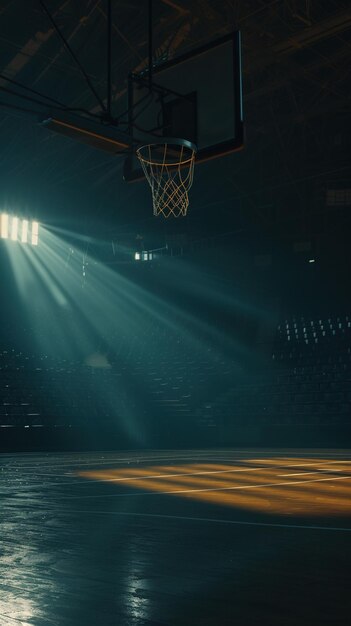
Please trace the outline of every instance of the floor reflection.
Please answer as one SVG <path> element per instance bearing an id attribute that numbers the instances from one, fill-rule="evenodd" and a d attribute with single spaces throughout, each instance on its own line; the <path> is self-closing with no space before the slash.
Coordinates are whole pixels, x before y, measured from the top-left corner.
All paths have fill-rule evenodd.
<path id="1" fill-rule="evenodd" d="M 234 464 L 198 463 L 175 465 L 161 465 L 136 468 L 103 469 L 77 472 L 77 475 L 95 481 L 112 482 L 122 489 L 125 495 L 139 494 L 150 495 L 157 493 L 189 498 L 215 504 L 241 508 L 253 511 L 287 515 L 349 515 L 351 511 L 351 462 L 329 458 L 280 458 L 249 459 Z M 132 492 L 125 492 L 125 487 L 132 488 Z"/>
<path id="2" fill-rule="evenodd" d="M 226 450 L 145 451 L 4 455 L 0 460 L 0 626 L 15 624 L 25 626 L 117 626 L 185 625 L 218 626 L 280 626 L 349 624 L 350 594 L 347 584 L 351 554 L 350 499 L 351 451 L 330 451 Z"/>

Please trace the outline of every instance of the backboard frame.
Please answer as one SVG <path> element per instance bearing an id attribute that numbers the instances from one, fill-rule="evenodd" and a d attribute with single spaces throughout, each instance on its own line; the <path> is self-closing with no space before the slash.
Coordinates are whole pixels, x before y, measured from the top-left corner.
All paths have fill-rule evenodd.
<path id="1" fill-rule="evenodd" d="M 152 68 L 152 75 L 153 81 L 150 86 L 148 79 L 147 71 L 140 75 L 130 74 L 128 81 L 128 133 L 132 144 L 136 146 L 147 143 L 144 135 L 138 138 L 138 131 L 133 125 L 133 113 L 135 105 L 135 89 L 143 82 L 147 85 L 156 93 L 162 91 L 163 87 L 158 84 L 157 78 L 162 73 L 175 67 L 179 67 L 187 61 L 195 59 L 217 47 L 222 46 L 227 43 L 231 43 L 233 54 L 233 125 L 236 136 L 224 141 L 202 148 L 198 148 L 196 159 L 197 164 L 211 159 L 218 158 L 242 149 L 244 141 L 243 107 L 242 84 L 241 49 L 241 36 L 240 31 L 234 31 L 220 38 L 210 42 Z M 135 164 L 135 160 L 129 156 L 126 160 L 124 166 L 124 179 L 128 182 L 133 182 L 144 178 L 142 171 Z M 187 99 L 186 94 L 172 93 L 176 97 Z M 150 135 L 150 144 L 155 140 L 155 135 Z M 158 136 L 162 140 L 162 133 Z M 181 139 L 190 139 L 188 136 Z"/>

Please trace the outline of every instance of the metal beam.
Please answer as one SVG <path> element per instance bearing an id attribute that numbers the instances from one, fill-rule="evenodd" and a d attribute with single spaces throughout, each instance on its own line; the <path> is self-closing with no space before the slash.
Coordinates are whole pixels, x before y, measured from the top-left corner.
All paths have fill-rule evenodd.
<path id="1" fill-rule="evenodd" d="M 107 115 L 108 119 L 111 119 L 111 106 L 112 80 L 111 76 L 112 56 L 112 52 L 111 48 L 112 42 L 112 0 L 107 0 Z"/>
<path id="2" fill-rule="evenodd" d="M 323 39 L 335 36 L 337 34 L 351 27 L 351 11 L 350 9 L 331 17 L 327 18 L 310 27 L 308 27 L 283 42 L 277 44 L 272 47 L 272 52 L 279 54 L 290 54 L 321 41 Z"/>
<path id="3" fill-rule="evenodd" d="M 91 81 L 84 68 L 81 64 L 79 60 L 70 46 L 68 42 L 61 32 L 56 23 L 52 15 L 46 6 L 43 0 L 39 0 L 41 6 L 55 30 L 57 34 L 62 41 L 65 47 L 74 61 L 88 85 L 90 90 L 93 94 L 99 103 L 103 111 L 106 111 L 106 107 L 104 103 L 101 99 L 99 95 L 96 91 Z"/>

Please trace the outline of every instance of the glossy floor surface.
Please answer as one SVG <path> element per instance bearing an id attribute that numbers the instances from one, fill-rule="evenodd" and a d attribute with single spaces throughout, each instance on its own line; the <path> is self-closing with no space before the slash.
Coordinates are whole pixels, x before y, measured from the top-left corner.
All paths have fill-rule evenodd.
<path id="1" fill-rule="evenodd" d="M 107 626 L 284 625 L 344 625 L 351 623 L 351 452 L 347 450 L 315 450 L 219 449 L 175 451 L 14 454 L 0 456 L 0 546 L 0 625 L 45 626 Z"/>

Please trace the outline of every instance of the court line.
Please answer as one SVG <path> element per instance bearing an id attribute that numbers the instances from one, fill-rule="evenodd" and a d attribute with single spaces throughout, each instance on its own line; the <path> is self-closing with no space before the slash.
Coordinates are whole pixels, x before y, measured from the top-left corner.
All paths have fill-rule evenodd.
<path id="1" fill-rule="evenodd" d="M 351 459 L 338 459 L 336 460 L 319 458 L 314 461 L 310 462 L 310 458 L 306 459 L 307 463 L 292 463 L 286 464 L 287 467 L 309 467 L 307 466 L 315 467 L 316 465 L 327 464 L 334 464 L 339 463 L 337 464 L 346 463 L 351 463 Z"/>
<path id="2" fill-rule="evenodd" d="M 36 465 L 46 469 L 51 468 L 58 470 L 66 467 L 70 467 L 74 468 L 95 465 L 95 466 L 100 465 L 101 466 L 119 463 L 119 464 L 128 463 L 139 464 L 151 462 L 172 461 L 185 461 L 183 460 L 196 461 L 201 460 L 230 462 L 243 460 L 242 458 L 238 458 L 219 456 L 212 456 L 208 454 L 194 456 L 192 455 L 187 456 L 147 457 L 140 458 L 136 457 L 104 459 L 92 459 L 85 461 L 74 460 L 56 464 L 48 460 L 47 462 L 38 464 L 37 460 L 35 463 L 25 465 L 16 463 L 12 464 L 7 463 L 3 468 L 9 471 L 30 469 L 28 470 L 36 470 Z"/>
<path id="3" fill-rule="evenodd" d="M 230 520 L 214 518 L 209 518 L 185 516 L 169 515 L 150 513 L 124 512 L 106 511 L 71 510 L 68 513 L 81 514 L 86 515 L 90 513 L 104 515 L 111 515 L 131 517 L 142 517 L 153 518 L 199 522 L 206 522 L 233 525 L 255 526 L 266 527 L 306 530 L 310 530 L 347 532 L 351 532 L 351 528 L 343 527 L 333 527 L 309 525 L 290 524 L 286 524 L 262 522 L 255 522 L 236 520 Z"/>
<path id="4" fill-rule="evenodd" d="M 3 458 L 8 469 L 17 469 L 22 470 L 26 468 L 35 469 L 35 464 L 45 467 L 47 466 L 60 469 L 66 466 L 74 466 L 92 464 L 96 465 L 100 464 L 132 462 L 135 463 L 146 463 L 150 461 L 163 460 L 182 460 L 189 459 L 194 461 L 198 458 L 211 460 L 224 461 L 230 461 L 234 462 L 237 459 L 227 456 L 235 454 L 244 456 L 260 453 L 258 449 L 251 450 L 233 450 L 223 451 L 217 450 L 202 452 L 201 450 L 188 452 L 180 451 L 180 455 L 173 454 L 172 456 L 155 456 L 151 457 L 139 455 L 137 451 L 134 456 L 107 458 L 97 458 L 93 456 L 89 459 L 74 459 L 64 458 L 56 457 L 57 461 L 53 462 L 51 458 L 45 455 L 46 458 L 44 464 L 37 456 L 32 459 L 25 456 L 16 459 L 12 465 L 7 457 L 14 458 L 14 455 L 1 455 L 0 459 Z M 335 457 L 336 456 L 343 457 L 346 462 L 351 458 L 350 451 L 344 452 L 328 452 L 322 449 L 318 452 L 289 450 L 284 450 L 291 458 L 295 454 L 300 455 L 304 454 L 307 458 L 313 456 Z M 283 456 L 282 450 L 270 449 L 265 451 L 261 451 L 262 457 L 257 459 L 249 459 L 259 463 L 268 458 L 273 454 L 273 459 L 278 459 Z M 301 456 L 296 458 L 301 460 L 305 457 Z M 29 465 L 28 461 L 32 461 Z"/>
<path id="5" fill-rule="evenodd" d="M 262 467 L 254 467 L 224 470 L 205 470 L 198 472 L 191 472 L 167 474 L 158 474 L 134 476 L 119 478 L 111 478 L 91 479 L 85 476 L 77 476 L 77 471 L 73 472 L 65 473 L 64 476 L 75 476 L 77 480 L 68 482 L 67 480 L 58 482 L 52 481 L 32 483 L 32 478 L 27 478 L 27 484 L 17 486 L 17 492 L 19 487 L 27 489 L 29 485 L 34 489 L 43 488 L 47 486 L 53 487 L 65 485 L 76 486 L 84 486 L 88 487 L 90 484 L 124 482 L 164 478 L 204 475 L 223 474 L 240 472 L 242 473 L 266 470 L 277 470 L 285 465 L 283 464 L 280 466 L 272 466 L 266 465 Z M 346 472 L 347 470 L 324 469 L 321 467 L 317 472 L 299 472 L 291 474 L 276 474 L 277 477 L 299 476 L 311 474 L 325 473 Z M 41 476 L 45 476 L 53 478 L 57 477 L 61 478 L 63 474 L 40 473 L 35 476 L 38 480 Z M 327 461 L 323 466 L 339 463 L 344 463 L 344 461 Z M 310 464 L 298 464 L 297 466 L 307 467 L 311 466 L 314 467 L 315 463 Z M 286 465 L 286 467 L 296 467 L 296 464 L 292 465 Z M 110 471 L 115 471 L 112 467 Z M 25 482 L 26 478 L 21 481 Z M 22 480 L 18 477 L 18 481 Z M 127 470 L 130 468 L 123 468 Z"/>
<path id="6" fill-rule="evenodd" d="M 125 481 L 164 478 L 189 476 L 231 473 L 236 472 L 249 472 L 263 470 L 268 470 L 267 466 L 263 467 L 245 468 L 225 470 L 210 470 L 206 471 L 177 473 L 163 474 L 156 474 L 135 476 L 119 478 L 112 478 L 90 479 L 86 476 L 79 476 L 78 471 L 66 473 L 63 476 L 72 476 L 76 478 L 76 481 L 55 482 L 47 483 L 52 486 L 59 485 L 88 485 L 94 483 L 121 482 Z M 58 477 L 62 478 L 62 474 L 41 473 L 36 475 L 38 479 L 41 476 Z M 127 471 L 130 469 L 138 469 L 134 467 L 132 468 L 128 468 L 118 469 L 117 471 Z M 102 470 L 97 470 L 92 469 L 88 472 L 100 472 Z M 105 471 L 116 471 L 114 468 L 109 468 Z M 40 486 L 39 484 L 35 485 L 30 486 Z M 86 472 L 86 469 L 81 471 Z M 25 478 L 21 480 L 24 482 Z"/>
<path id="7" fill-rule="evenodd" d="M 88 478 L 88 482 L 82 482 L 81 479 L 73 481 L 50 481 L 33 483 L 32 474 L 29 478 L 21 480 L 19 476 L 17 481 L 25 484 L 13 485 L 17 493 L 30 487 L 32 489 L 43 489 L 47 487 L 73 486 L 82 487 L 88 487 L 92 484 L 136 481 L 163 478 L 173 478 L 187 476 L 209 475 L 216 474 L 224 474 L 240 472 L 242 473 L 268 470 L 277 470 L 281 467 L 296 467 L 296 465 L 288 465 L 282 464 L 277 466 L 266 465 L 262 467 L 237 468 L 228 470 L 204 470 L 200 472 L 188 472 L 173 474 L 155 474 L 117 478 L 99 478 L 94 479 Z M 326 461 L 319 471 L 313 472 L 299 472 L 292 474 L 276 474 L 277 477 L 299 476 L 322 473 L 326 474 L 330 472 L 341 472 L 345 473 L 348 470 L 326 469 L 322 469 L 327 465 L 338 463 L 345 463 L 345 461 Z M 36 475 L 37 481 L 43 476 L 47 476 L 51 478 L 59 478 L 63 476 L 76 476 L 78 471 L 63 474 L 41 473 Z M 314 467 L 316 463 L 308 463 L 306 464 L 299 464 L 298 466 L 306 467 L 310 466 Z M 112 467 L 111 471 L 115 471 Z M 102 470 L 95 470 L 98 472 Z M 287 484 L 294 484 L 290 482 Z"/>
<path id="8" fill-rule="evenodd" d="M 263 470 L 267 469 L 267 467 L 257 467 L 251 468 L 234 469 L 224 470 L 213 470 L 194 472 L 175 473 L 165 474 L 152 474 L 144 476 L 144 475 L 117 478 L 95 479 L 91 480 L 86 476 L 82 476 L 80 477 L 91 482 L 121 482 L 138 481 L 146 479 L 151 479 L 168 478 L 190 476 L 221 474 L 224 474 L 240 472 L 251 472 Z M 110 471 L 114 471 L 113 469 Z"/>
<path id="9" fill-rule="evenodd" d="M 169 495 L 191 493 L 213 492 L 224 491 L 229 491 L 249 489 L 257 489 L 271 487 L 283 486 L 298 485 L 327 481 L 346 480 L 351 479 L 351 475 L 349 476 L 335 477 L 331 477 L 319 479 L 315 479 L 304 481 L 287 481 L 283 482 L 262 484 L 227 487 L 193 489 L 183 490 L 161 491 L 143 492 L 120 494 L 102 494 L 94 495 L 62 496 L 63 499 L 89 499 L 119 497 L 157 495 Z"/>
<path id="10" fill-rule="evenodd" d="M 154 474 L 117 478 L 95 479 L 91 480 L 87 477 L 81 476 L 82 478 L 86 478 L 92 482 L 125 482 L 152 479 L 180 477 L 187 476 L 210 475 L 234 473 L 245 473 L 266 470 L 266 471 L 279 469 L 279 467 L 266 465 L 262 467 L 253 467 L 236 469 L 220 470 L 211 470 L 195 472 L 176 473 L 166 474 Z M 331 470 L 320 468 L 320 471 L 310 472 L 301 472 L 290 474 L 277 474 L 278 477 L 283 476 L 291 476 L 309 474 L 317 474 L 323 471 L 327 473 L 336 471 L 345 473 L 345 470 Z M 325 466 L 333 463 L 340 463 L 340 461 L 332 461 L 325 464 Z M 285 466 L 290 468 L 290 465 Z M 281 467 L 284 467 L 283 463 Z"/>
<path id="11" fill-rule="evenodd" d="M 137 469 L 145 466 L 141 463 L 131 463 L 127 466 L 121 467 L 119 463 L 117 467 L 111 467 L 112 463 L 102 464 L 96 468 L 97 464 L 92 464 L 89 466 L 84 465 L 73 467 L 71 465 L 71 471 L 59 471 L 64 468 L 52 468 L 53 472 L 41 472 L 39 468 L 30 468 L 29 470 L 24 468 L 17 468 L 18 472 L 11 468 L 3 468 L 2 479 L 9 475 L 24 480 L 40 479 L 40 477 L 57 478 L 76 477 L 79 472 L 89 471 L 94 472 L 113 470 L 129 471 L 127 469 Z M 237 471 L 253 471 L 274 470 L 293 468 L 316 468 L 316 463 L 310 463 L 288 464 L 282 460 L 280 464 L 268 465 L 266 464 L 260 465 L 258 460 L 257 466 L 241 468 Z M 236 459 L 206 459 L 209 465 L 212 462 L 222 463 L 228 466 L 235 464 L 239 465 L 244 460 Z M 350 460 L 327 460 L 323 463 L 322 459 L 320 459 L 324 468 L 336 464 L 350 464 Z M 188 460 L 190 464 L 202 463 L 206 460 L 196 460 L 189 458 Z M 23 476 L 22 472 L 27 472 L 27 476 Z M 297 472 L 296 475 L 301 475 L 303 472 Z M 179 463 L 180 470 L 182 463 Z M 186 460 L 187 459 L 183 459 L 183 464 Z M 223 470 L 224 473 L 229 470 Z M 340 470 L 344 472 L 349 470 Z M 220 470 L 214 470 L 220 472 Z"/>
<path id="12" fill-rule="evenodd" d="M 8 460 L 14 459 L 16 463 L 20 461 L 41 462 L 44 458 L 48 463 L 55 459 L 58 462 L 64 462 L 78 456 L 84 461 L 92 458 L 107 459 L 111 458 L 124 460 L 125 459 L 134 459 L 137 457 L 147 460 L 149 456 L 160 457 L 173 458 L 185 456 L 196 456 L 200 455 L 205 456 L 215 455 L 238 454 L 242 455 L 247 454 L 259 453 L 266 454 L 277 453 L 277 449 L 254 449 L 250 450 L 240 449 L 229 449 L 224 448 L 220 449 L 191 449 L 175 450 L 153 449 L 143 450 L 139 449 L 131 450 L 114 450 L 110 451 L 106 450 L 85 452 L 83 451 L 74 451 L 70 453 L 59 455 L 52 453 L 47 453 L 43 452 L 42 455 L 38 454 L 26 453 L 21 455 L 17 453 L 13 454 L 2 453 L 1 457 Z M 306 454 L 298 449 L 294 449 L 297 454 Z M 351 454 L 350 450 L 345 449 L 344 452 L 349 455 Z M 315 448 L 313 454 L 319 454 Z M 329 450 L 328 454 L 334 454 Z M 336 455 L 342 454 L 338 451 Z M 289 449 L 289 452 L 293 451 Z"/>
<path id="13" fill-rule="evenodd" d="M 341 472 L 345 473 L 349 470 L 333 469 L 325 469 L 322 467 L 317 470 L 312 472 L 301 472 L 285 474 L 277 474 L 278 477 L 284 477 L 297 476 L 310 475 L 324 473 L 332 473 Z"/>

